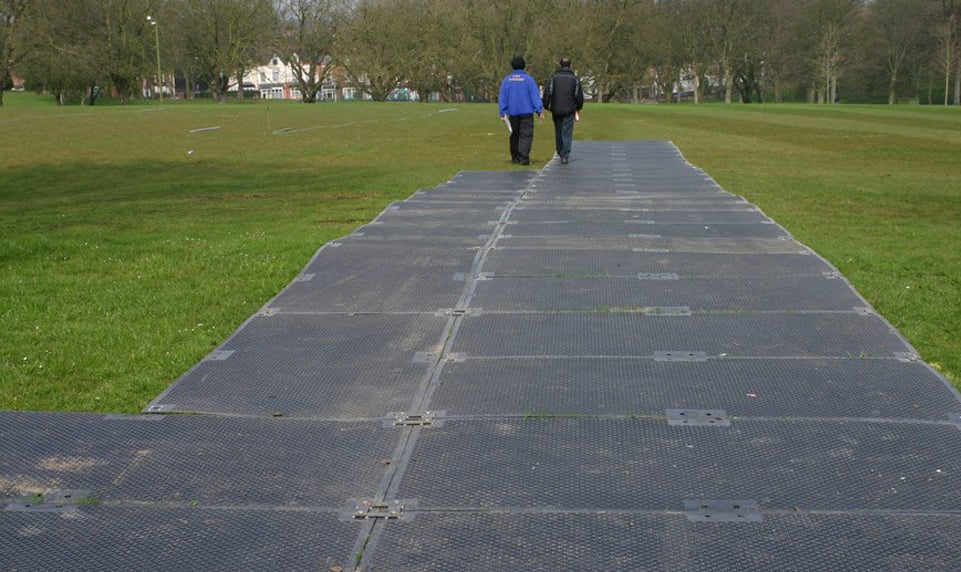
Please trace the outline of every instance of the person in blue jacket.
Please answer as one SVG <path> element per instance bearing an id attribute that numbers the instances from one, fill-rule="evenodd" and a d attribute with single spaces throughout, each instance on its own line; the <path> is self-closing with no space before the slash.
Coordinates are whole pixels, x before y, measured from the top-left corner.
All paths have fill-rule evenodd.
<path id="1" fill-rule="evenodd" d="M 544 117 L 542 101 L 539 88 L 534 79 L 524 71 L 526 63 L 523 57 L 517 56 L 511 60 L 512 73 L 503 78 L 498 96 L 501 119 L 507 122 L 510 129 L 510 150 L 513 164 L 530 165 L 530 150 L 533 142 L 534 128 L 534 114 L 538 115 L 542 121 Z"/>

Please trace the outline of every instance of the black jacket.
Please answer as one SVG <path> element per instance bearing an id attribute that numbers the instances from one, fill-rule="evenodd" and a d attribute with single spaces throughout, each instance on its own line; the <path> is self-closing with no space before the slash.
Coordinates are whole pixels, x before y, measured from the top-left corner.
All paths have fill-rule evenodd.
<path id="1" fill-rule="evenodd" d="M 544 91 L 543 98 L 543 104 L 545 108 L 550 110 L 554 116 L 560 117 L 570 115 L 582 109 L 584 101 L 583 91 L 580 82 L 570 68 L 559 68 L 550 79 Z"/>

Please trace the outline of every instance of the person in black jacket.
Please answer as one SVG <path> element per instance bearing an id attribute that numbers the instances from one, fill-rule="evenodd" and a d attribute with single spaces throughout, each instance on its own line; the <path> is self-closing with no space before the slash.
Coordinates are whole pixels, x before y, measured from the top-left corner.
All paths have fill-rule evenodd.
<path id="1" fill-rule="evenodd" d="M 555 129 L 556 150 L 562 164 L 568 164 L 572 146 L 574 123 L 579 117 L 579 113 L 583 106 L 584 101 L 583 90 L 580 82 L 571 69 L 571 59 L 565 56 L 559 63 L 560 67 L 550 79 L 544 91 L 543 98 L 543 107 L 551 111 Z"/>

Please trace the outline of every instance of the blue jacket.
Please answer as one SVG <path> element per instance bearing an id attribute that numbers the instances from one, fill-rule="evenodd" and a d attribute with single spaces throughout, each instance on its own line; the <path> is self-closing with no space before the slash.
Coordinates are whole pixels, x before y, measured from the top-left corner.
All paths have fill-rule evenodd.
<path id="1" fill-rule="evenodd" d="M 514 70 L 511 74 L 505 77 L 502 82 L 499 93 L 500 116 L 510 116 L 534 114 L 542 114 L 543 108 L 539 88 L 534 79 L 522 70 Z"/>

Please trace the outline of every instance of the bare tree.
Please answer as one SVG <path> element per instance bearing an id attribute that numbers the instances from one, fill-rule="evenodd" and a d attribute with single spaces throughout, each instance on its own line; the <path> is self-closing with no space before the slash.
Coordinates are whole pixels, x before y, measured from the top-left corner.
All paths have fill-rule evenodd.
<path id="1" fill-rule="evenodd" d="M 934 30 L 938 51 L 937 58 L 941 66 L 944 76 L 944 106 L 949 104 L 949 98 L 952 72 L 954 72 L 955 79 L 953 104 L 961 104 L 961 38 L 958 37 L 961 33 L 961 4 L 955 0 L 941 0 L 938 18 Z"/>
<path id="2" fill-rule="evenodd" d="M 693 94 L 695 104 L 700 102 L 703 96 L 703 77 L 708 66 L 709 58 L 709 43 L 705 28 L 704 12 L 701 8 L 705 0 L 674 0 L 663 3 L 666 13 L 666 27 L 674 32 L 669 36 L 672 40 L 672 49 L 677 55 L 677 60 L 683 69 L 682 75 L 688 76 L 694 87 Z"/>
<path id="3" fill-rule="evenodd" d="M 236 77 L 238 97 L 242 95 L 242 80 L 243 72 L 265 57 L 265 49 L 276 30 L 276 15 L 270 0 L 182 0 L 183 4 L 180 14 L 179 28 L 183 31 L 186 48 L 209 81 L 211 89 L 221 102 L 226 102 L 232 77 Z"/>
<path id="4" fill-rule="evenodd" d="M 29 24 L 29 18 L 35 0 L 0 0 L 0 108 L 3 104 L 3 87 L 12 73 L 30 51 L 31 45 L 30 34 L 26 31 Z"/>
<path id="5" fill-rule="evenodd" d="M 638 73 L 633 56 L 637 54 L 640 47 L 638 40 L 646 30 L 644 25 L 650 18 L 648 4 L 631 0 L 585 0 L 577 5 L 572 20 L 580 23 L 578 38 L 584 44 L 581 48 L 584 68 L 593 84 L 596 101 L 601 102 L 614 97 L 632 83 L 631 78 Z"/>
<path id="6" fill-rule="evenodd" d="M 405 43 L 405 58 L 403 74 L 407 86 L 419 94 L 421 102 L 428 102 L 430 93 L 438 93 L 443 100 L 450 100 L 453 96 L 453 83 L 454 71 L 460 58 L 458 52 L 463 48 L 467 33 L 465 21 L 457 2 L 447 2 L 440 0 L 422 0 L 413 6 L 417 13 L 417 21 L 412 23 L 414 27 L 409 41 Z"/>
<path id="7" fill-rule="evenodd" d="M 346 15 L 346 4 L 341 0 L 277 0 L 276 5 L 281 24 L 277 47 L 277 52 L 294 74 L 303 102 L 309 103 L 315 101 L 329 72 L 336 36 Z"/>
<path id="8" fill-rule="evenodd" d="M 899 91 L 912 57 L 915 57 L 923 38 L 926 21 L 925 14 L 917 0 L 877 0 L 867 6 L 866 23 L 874 33 L 875 43 L 864 40 L 866 44 L 876 46 L 876 56 L 878 64 L 883 64 L 887 76 L 888 104 L 895 104 L 898 100 Z"/>
<path id="9" fill-rule="evenodd" d="M 153 53 L 149 46 L 153 46 L 154 32 L 146 19 L 155 3 L 150 0 L 104 0 L 91 4 L 95 49 L 102 59 L 103 71 L 115 89 L 122 105 L 128 103 L 142 77 L 151 69 L 151 59 L 147 54 Z M 90 92 L 91 102 L 95 97 L 96 87 L 91 85 Z"/>
<path id="10" fill-rule="evenodd" d="M 697 25 L 687 19 L 696 4 L 702 0 L 670 0 L 655 4 L 651 16 L 645 23 L 642 35 L 646 40 L 647 58 L 650 69 L 650 93 L 657 100 L 663 96 L 665 103 L 673 102 L 673 85 L 680 80 L 682 67 L 687 66 L 684 41 L 691 34 L 701 34 L 693 29 Z M 686 30 L 683 35 L 678 33 L 678 26 L 683 26 Z"/>
<path id="11" fill-rule="evenodd" d="M 702 5 L 705 15 L 705 30 L 710 42 L 713 57 L 719 69 L 719 75 L 723 78 L 725 103 L 731 103 L 734 89 L 737 60 L 744 58 L 744 54 L 749 52 L 760 27 L 759 17 L 761 13 L 762 4 L 770 0 L 714 0 L 706 2 Z"/>
<path id="12" fill-rule="evenodd" d="M 399 22 L 408 19 L 408 12 L 402 4 L 409 0 L 362 0 L 355 10 L 342 34 L 342 61 L 352 85 L 376 100 L 385 100 L 400 84 L 403 78 L 404 58 L 401 47 L 409 41 L 407 28 Z"/>
<path id="13" fill-rule="evenodd" d="M 534 78 L 545 80 L 561 55 L 569 55 L 596 101 L 638 100 L 641 90 L 653 81 L 656 92 L 669 97 L 679 83 L 699 102 L 709 86 L 720 86 L 725 101 L 766 101 L 772 89 L 775 102 L 807 90 L 810 102 L 834 102 L 841 77 L 857 81 L 858 97 L 894 101 L 911 86 L 920 92 L 922 75 L 933 94 L 943 82 L 946 104 L 961 99 L 961 0 L 526 0 L 189 0 L 0 0 L 0 81 L 12 71 L 64 98 L 110 83 L 125 102 L 154 71 L 153 41 L 161 39 L 165 67 L 181 77 L 206 80 L 220 100 L 243 86 L 232 83 L 259 62 L 277 55 L 292 69 L 303 101 L 314 101 L 329 70 L 342 66 L 355 86 L 377 99 L 386 99 L 397 87 L 411 87 L 426 100 L 433 92 L 446 101 L 460 94 L 472 100 L 491 100 L 514 55 L 523 55 Z M 161 26 L 147 28 L 146 13 L 154 15 Z"/>
<path id="14" fill-rule="evenodd" d="M 500 80 L 509 72 L 509 63 L 514 55 L 522 55 L 529 61 L 528 69 L 535 78 L 544 77 L 552 67 L 549 63 L 553 58 L 543 50 L 538 57 L 534 55 L 535 46 L 532 41 L 532 31 L 537 30 L 544 14 L 548 13 L 546 0 L 534 0 L 527 2 L 518 2 L 514 0 L 465 0 L 463 4 L 469 29 L 477 50 L 477 88 L 485 99 L 497 94 Z"/>
<path id="15" fill-rule="evenodd" d="M 52 93 L 59 104 L 65 104 L 71 99 L 84 93 L 86 89 L 99 84 L 103 74 L 103 59 L 99 49 L 103 46 L 98 41 L 96 33 L 100 29 L 93 0 L 63 0 L 59 3 L 37 2 L 32 4 L 29 13 L 23 16 L 28 28 L 21 32 L 30 38 L 30 48 L 18 64 L 18 70 L 28 77 L 34 87 Z"/>
<path id="16" fill-rule="evenodd" d="M 839 73 L 845 48 L 848 48 L 848 33 L 854 17 L 858 15 L 862 0 L 812 0 L 801 15 L 803 24 L 812 41 L 810 45 L 813 49 L 811 54 L 814 74 L 810 85 L 818 103 L 834 103 L 837 99 L 837 89 Z"/>
<path id="17" fill-rule="evenodd" d="M 797 48 L 793 29 L 801 11 L 801 0 L 774 0 L 771 7 L 771 18 L 765 40 L 765 68 L 775 102 L 782 102 L 786 91 L 794 84 L 802 83 L 805 76 L 805 53 Z"/>

